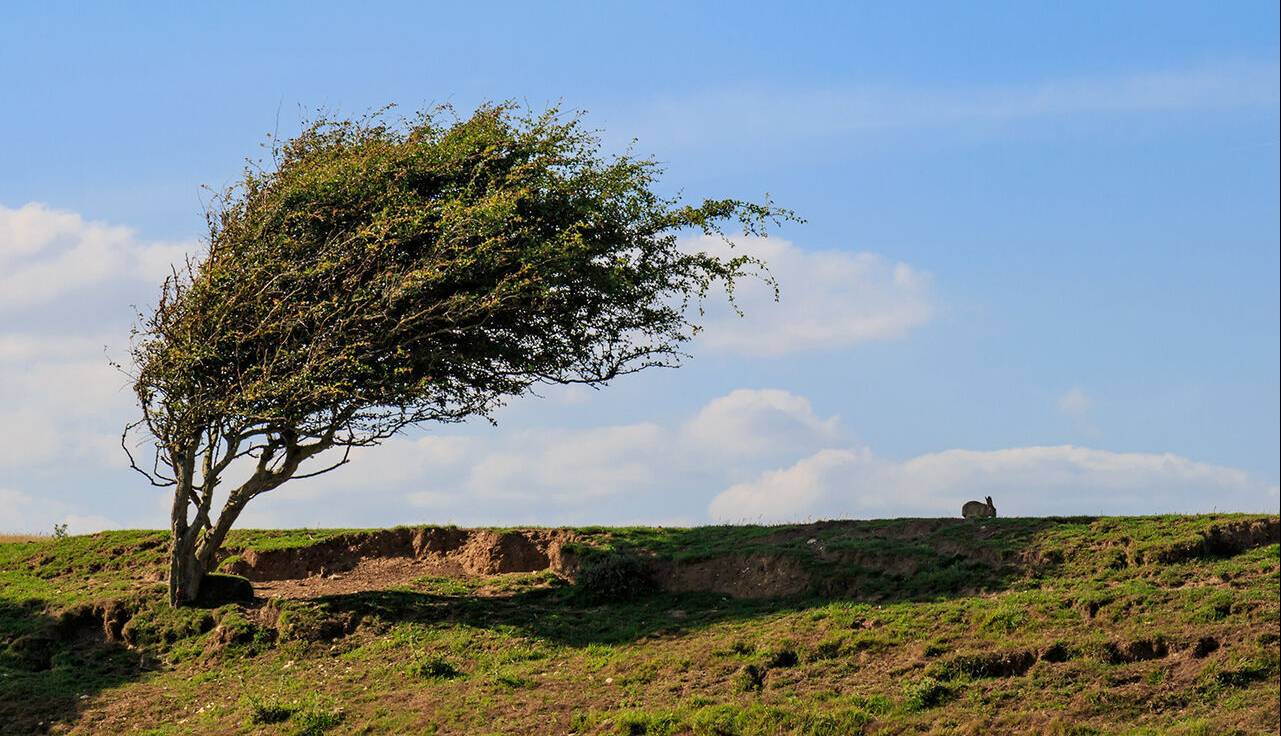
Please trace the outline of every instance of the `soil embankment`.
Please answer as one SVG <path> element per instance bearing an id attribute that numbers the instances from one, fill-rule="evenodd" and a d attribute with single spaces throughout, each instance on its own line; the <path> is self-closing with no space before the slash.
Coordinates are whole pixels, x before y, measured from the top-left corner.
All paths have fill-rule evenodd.
<path id="1" fill-rule="evenodd" d="M 641 546 L 627 552 L 642 558 L 658 589 L 670 592 L 710 592 L 737 598 L 780 598 L 813 593 L 836 596 L 860 593 L 921 578 L 963 590 L 980 589 L 1001 578 L 1056 563 L 1040 554 L 1036 537 L 1069 520 L 1043 519 L 1023 526 L 945 519 L 915 519 L 891 523 L 835 521 L 785 527 L 754 538 L 716 543 L 701 554 L 675 556 Z M 464 529 L 453 527 L 407 527 L 336 535 L 308 545 L 262 550 L 248 548 L 227 559 L 220 570 L 249 578 L 260 596 L 271 598 L 303 598 L 386 589 L 427 576 L 465 578 L 548 571 L 573 582 L 590 558 L 583 555 L 607 541 L 590 533 L 564 529 Z M 1222 522 L 1194 536 L 1141 547 L 1129 539 L 1120 564 L 1167 563 L 1198 558 L 1221 557 L 1279 541 L 1281 524 L 1276 518 Z M 698 533 L 704 541 L 710 532 L 672 531 L 673 535 Z"/>

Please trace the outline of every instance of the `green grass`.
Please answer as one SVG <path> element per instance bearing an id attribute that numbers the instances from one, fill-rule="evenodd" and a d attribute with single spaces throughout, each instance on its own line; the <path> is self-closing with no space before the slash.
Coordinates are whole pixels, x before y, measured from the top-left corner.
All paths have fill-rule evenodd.
<path id="1" fill-rule="evenodd" d="M 579 553 L 593 560 L 624 554 L 679 563 L 756 554 L 790 557 L 822 583 L 812 594 L 783 600 L 735 599 L 712 593 L 647 593 L 612 600 L 583 595 L 571 584 L 546 572 L 470 578 L 423 577 L 397 589 L 253 606 L 171 610 L 163 604 L 164 533 L 131 531 L 0 543 L 0 722 L 3 733 L 240 734 L 434 733 L 717 734 L 999 733 L 1200 734 L 1276 732 L 1281 555 L 1275 543 L 1226 552 L 1205 541 L 1213 528 L 1264 517 L 1221 515 L 1085 519 L 995 519 L 980 525 L 924 520 L 895 520 L 801 527 L 595 528 L 580 530 Z M 284 549 L 316 543 L 358 530 L 249 531 L 233 536 L 233 549 Z"/>

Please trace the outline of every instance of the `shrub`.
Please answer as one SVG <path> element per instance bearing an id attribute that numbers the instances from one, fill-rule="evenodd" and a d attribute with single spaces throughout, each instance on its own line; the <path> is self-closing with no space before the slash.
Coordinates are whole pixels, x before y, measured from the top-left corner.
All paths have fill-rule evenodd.
<path id="1" fill-rule="evenodd" d="M 251 601 L 254 597 L 254 590 L 251 582 L 247 579 L 240 576 L 216 573 L 210 573 L 205 576 L 201 583 L 197 604 L 206 607 L 216 607 L 226 603 Z"/>
<path id="2" fill-rule="evenodd" d="M 651 569 L 645 561 L 634 555 L 618 553 L 605 556 L 586 564 L 577 577 L 575 591 L 586 600 L 596 603 L 606 603 L 630 601 L 653 593 L 656 588 Z"/>
<path id="3" fill-rule="evenodd" d="M 1018 650 L 965 654 L 957 655 L 945 661 L 936 661 L 926 671 L 940 680 L 950 680 L 962 677 L 983 678 L 1009 677 L 1023 674 L 1036 662 L 1036 655 L 1028 651 Z"/>
<path id="4" fill-rule="evenodd" d="M 329 710 L 309 709 L 297 713 L 294 718 L 298 725 L 293 732 L 294 736 L 320 736 L 330 729 L 340 724 L 344 718 L 341 710 Z"/>
<path id="5" fill-rule="evenodd" d="M 789 647 L 780 647 L 772 652 L 767 661 L 767 667 L 772 668 L 789 668 L 797 665 L 799 661 L 796 651 Z"/>
<path id="6" fill-rule="evenodd" d="M 956 694 L 956 688 L 931 677 L 925 677 L 920 680 L 907 683 L 903 690 L 908 709 L 914 711 L 926 710 L 943 704 L 954 698 Z"/>
<path id="7" fill-rule="evenodd" d="M 809 653 L 808 658 L 811 661 L 818 661 L 826 659 L 834 659 L 842 655 L 845 649 L 846 641 L 844 637 L 837 636 L 827 638 L 815 644 Z"/>
<path id="8" fill-rule="evenodd" d="M 313 642 L 330 641 L 343 636 L 350 627 L 350 617 L 332 615 L 322 607 L 305 604 L 285 604 L 277 620 L 277 628 L 282 639 Z"/>
<path id="9" fill-rule="evenodd" d="M 763 689 L 766 673 L 765 669 L 755 664 L 748 664 L 738 670 L 734 678 L 734 684 L 736 689 L 741 692 L 758 692 Z"/>
<path id="10" fill-rule="evenodd" d="M 256 698 L 249 698 L 250 722 L 255 725 L 265 725 L 281 723 L 290 719 L 299 708 L 295 705 L 282 703 L 277 701 L 266 701 Z"/>
<path id="11" fill-rule="evenodd" d="M 412 675 L 426 679 L 451 679 L 461 676 L 463 673 L 447 660 L 441 657 L 432 656 L 425 659 L 412 666 L 410 671 Z"/>

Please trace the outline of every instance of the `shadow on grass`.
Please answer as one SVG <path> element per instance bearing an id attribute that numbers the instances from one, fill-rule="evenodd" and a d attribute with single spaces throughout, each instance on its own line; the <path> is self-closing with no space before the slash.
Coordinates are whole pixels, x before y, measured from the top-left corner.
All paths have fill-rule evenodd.
<path id="1" fill-rule="evenodd" d="M 23 604 L 0 600 L 0 735 L 44 734 L 55 724 L 75 721 L 83 707 L 95 693 L 132 681 L 147 669 L 139 654 L 120 643 L 108 641 L 100 619 L 87 616 L 55 619 L 46 614 L 40 604 Z"/>
<path id="2" fill-rule="evenodd" d="M 812 599 L 778 600 L 736 600 L 710 594 L 658 594 L 630 602 L 590 605 L 583 602 L 567 588 L 521 592 L 502 596 L 451 596 L 409 591 L 373 591 L 322 598 L 313 601 L 332 614 L 373 615 L 386 622 L 459 625 L 491 629 L 516 629 L 530 635 L 570 646 L 625 643 L 656 636 L 675 636 L 725 621 L 742 620 L 829 604 L 831 601 Z"/>

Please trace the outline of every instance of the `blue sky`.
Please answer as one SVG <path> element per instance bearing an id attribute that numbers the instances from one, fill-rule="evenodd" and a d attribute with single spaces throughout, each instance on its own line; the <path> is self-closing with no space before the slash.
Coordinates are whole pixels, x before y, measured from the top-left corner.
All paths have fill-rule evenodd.
<path id="1" fill-rule="evenodd" d="M 808 4 L 801 9 L 742 3 L 493 3 L 428 9 L 422 4 L 279 3 L 195 8 L 133 3 L 124 10 L 51 3 L 11 4 L 0 21 L 0 108 L 0 436 L 0 529 L 43 530 L 67 520 L 77 529 L 165 525 L 165 498 L 124 469 L 112 435 L 133 415 L 127 391 L 104 363 L 126 343 L 132 304 L 147 305 L 167 260 L 194 248 L 202 229 L 200 185 L 227 185 L 269 131 L 292 132 L 306 107 L 358 112 L 393 101 L 403 107 L 509 99 L 581 109 L 614 149 L 628 143 L 666 163 L 665 190 L 690 196 L 770 197 L 808 219 L 741 247 L 771 255 L 784 292 L 778 306 L 759 298 L 740 322 L 717 313 L 686 368 L 625 379 L 603 392 L 555 391 L 505 408 L 498 428 L 474 425 L 411 434 L 324 479 L 297 482 L 255 502 L 245 523 L 286 526 L 413 523 L 684 523 L 952 513 L 967 497 L 993 494 L 1002 512 L 1036 514 L 1278 509 L 1279 411 L 1278 18 L 1276 4 Z"/>

